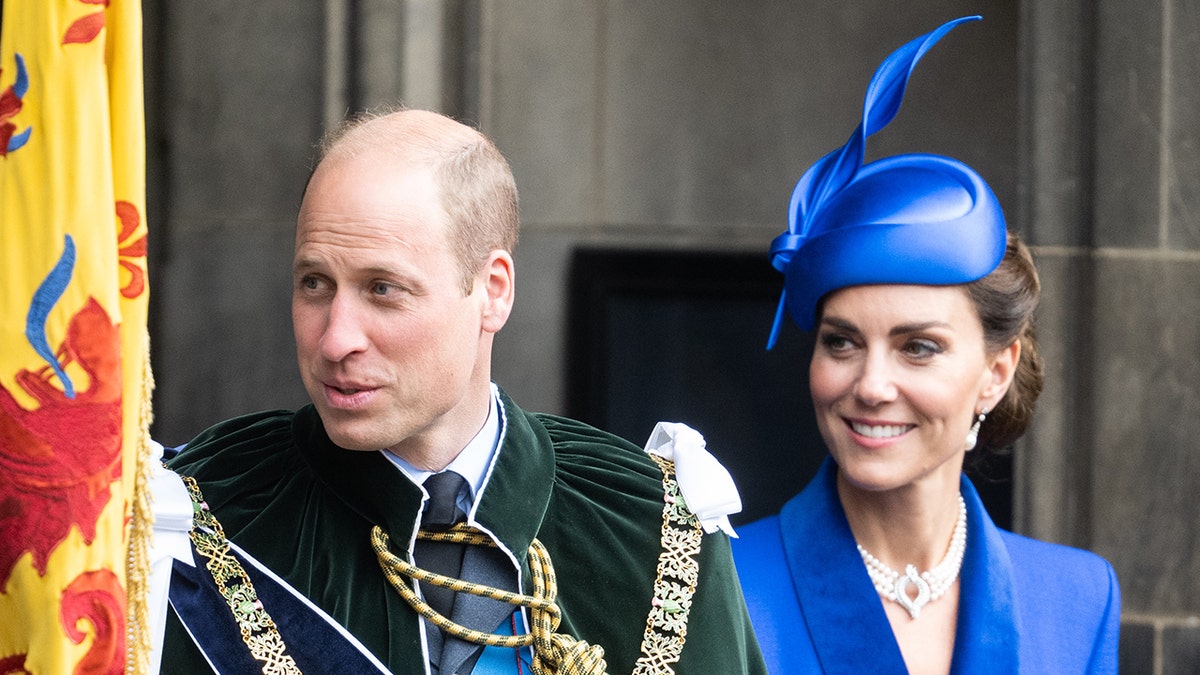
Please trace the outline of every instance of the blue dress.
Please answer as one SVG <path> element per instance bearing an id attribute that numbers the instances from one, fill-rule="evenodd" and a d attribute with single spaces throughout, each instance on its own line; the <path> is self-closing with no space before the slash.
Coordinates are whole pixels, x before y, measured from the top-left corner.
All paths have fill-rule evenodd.
<path id="1" fill-rule="evenodd" d="M 734 540 L 734 557 L 752 621 L 770 673 L 907 673 L 880 599 L 865 569 L 836 493 L 836 464 L 827 458 L 816 477 L 776 515 L 739 528 L 740 539 Z M 968 511 L 968 541 L 963 563 L 952 673 L 1116 673 L 1121 594 L 1112 568 L 1105 560 L 1090 552 L 1026 538 L 995 527 L 974 488 L 964 476 L 961 489 Z"/>

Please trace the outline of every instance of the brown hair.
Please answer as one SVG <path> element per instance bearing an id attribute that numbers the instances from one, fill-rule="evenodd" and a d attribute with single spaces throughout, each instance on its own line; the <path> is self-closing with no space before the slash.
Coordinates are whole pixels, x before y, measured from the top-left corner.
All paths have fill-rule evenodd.
<path id="1" fill-rule="evenodd" d="M 391 109 L 364 112 L 350 118 L 324 136 L 319 145 L 317 164 L 333 155 L 350 156 L 366 149 L 383 147 L 408 161 L 431 168 L 440 190 L 440 201 L 449 219 L 451 243 L 461 271 L 464 295 L 470 293 L 476 275 L 491 252 L 498 249 L 513 252 L 517 242 L 519 229 L 518 194 L 510 166 L 495 145 L 479 131 L 437 113 L 417 110 Z"/>
<path id="2" fill-rule="evenodd" d="M 1016 441 L 1028 428 L 1037 398 L 1042 391 L 1044 374 L 1043 362 L 1038 350 L 1033 318 L 1039 300 L 1040 284 L 1037 271 L 1029 250 L 1016 234 L 1009 232 L 1005 254 L 999 266 L 988 275 L 966 285 L 967 292 L 982 322 L 987 353 L 995 353 L 1016 341 L 1020 341 L 1020 356 L 1011 386 L 981 426 L 978 440 L 980 449 L 1002 449 Z"/>

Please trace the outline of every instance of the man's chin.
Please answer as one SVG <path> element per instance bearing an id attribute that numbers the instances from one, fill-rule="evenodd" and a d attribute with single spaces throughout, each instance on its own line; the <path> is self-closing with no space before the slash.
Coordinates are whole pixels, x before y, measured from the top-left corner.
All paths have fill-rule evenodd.
<path id="1" fill-rule="evenodd" d="M 379 451 L 382 448 L 371 446 L 373 447 L 350 447 L 350 444 L 339 443 L 335 441 L 335 445 L 342 449 L 352 451 L 363 452 Z"/>
<path id="2" fill-rule="evenodd" d="M 356 451 L 378 451 L 387 445 L 374 436 L 354 433 L 354 430 L 337 423 L 331 423 L 325 415 L 321 415 L 326 434 L 335 445 L 342 449 Z"/>
<path id="3" fill-rule="evenodd" d="M 371 447 L 374 434 L 369 433 L 373 426 L 367 418 L 370 416 L 357 411 L 341 409 L 330 405 L 327 401 L 309 395 L 326 435 L 338 447 L 350 450 L 378 450 L 381 446 Z"/>

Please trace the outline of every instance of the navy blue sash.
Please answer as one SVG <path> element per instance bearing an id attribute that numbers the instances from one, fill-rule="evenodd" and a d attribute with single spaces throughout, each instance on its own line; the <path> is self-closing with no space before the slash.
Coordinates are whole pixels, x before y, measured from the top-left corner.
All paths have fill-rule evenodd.
<path id="1" fill-rule="evenodd" d="M 231 551 L 246 571 L 263 606 L 274 621 L 286 647 L 286 653 L 292 657 L 301 671 L 307 675 L 323 673 L 388 673 L 387 669 L 370 655 L 364 647 L 342 630 L 324 613 L 302 600 L 295 591 L 264 571 L 254 559 L 231 546 Z M 169 597 L 171 605 L 197 646 L 217 672 L 223 675 L 261 674 L 264 664 L 253 659 L 228 605 L 217 589 L 213 579 L 193 545 L 194 566 L 175 560 L 173 568 Z"/>

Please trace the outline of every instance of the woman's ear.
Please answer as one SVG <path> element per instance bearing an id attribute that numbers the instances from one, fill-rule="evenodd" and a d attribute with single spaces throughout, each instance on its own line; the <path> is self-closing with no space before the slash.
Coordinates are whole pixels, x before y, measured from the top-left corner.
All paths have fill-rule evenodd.
<path id="1" fill-rule="evenodd" d="M 1003 397 L 1009 388 L 1015 375 L 1021 352 L 1020 340 L 1015 340 L 1010 345 L 1000 350 L 990 357 L 990 361 L 988 369 L 988 378 L 980 395 L 980 408 L 994 409 Z"/>

